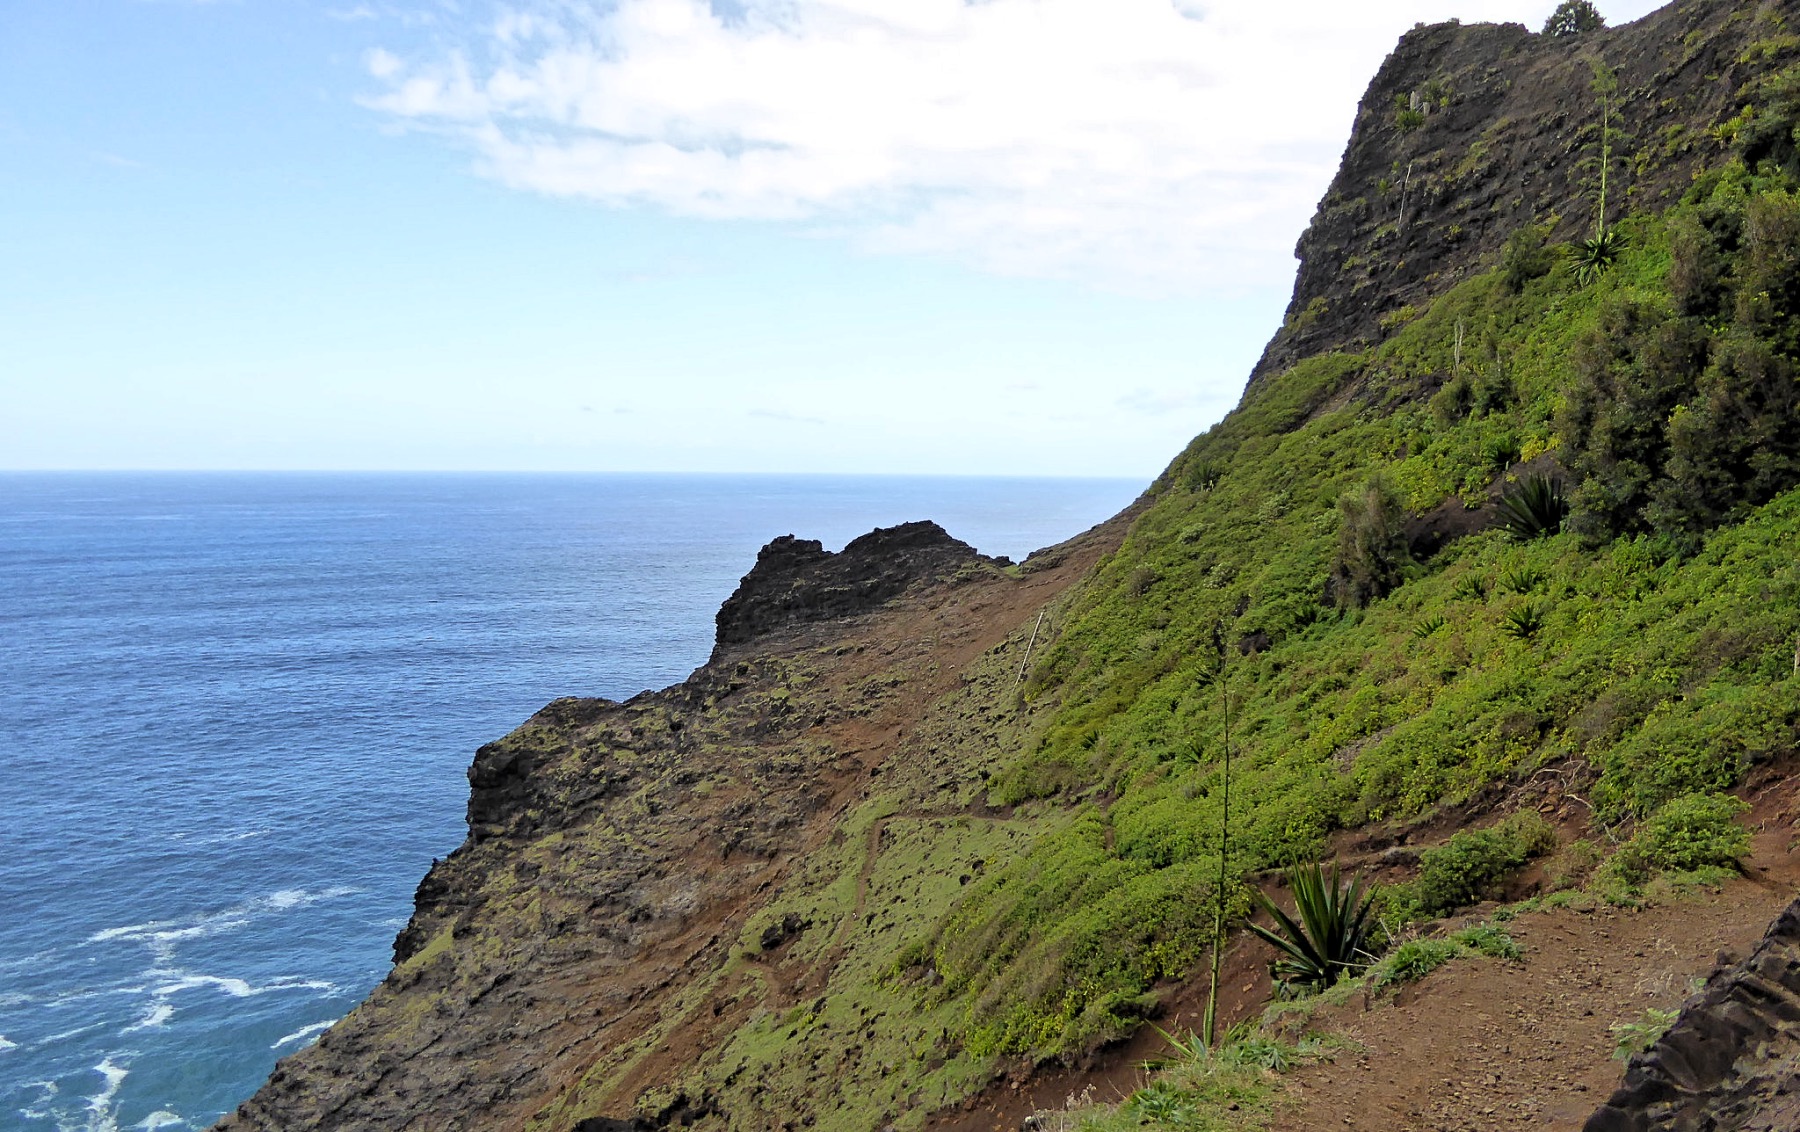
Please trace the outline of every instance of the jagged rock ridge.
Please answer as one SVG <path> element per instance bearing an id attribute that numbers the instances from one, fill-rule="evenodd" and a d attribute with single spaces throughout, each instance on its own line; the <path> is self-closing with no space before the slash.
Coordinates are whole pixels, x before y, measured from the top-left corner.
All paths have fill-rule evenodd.
<path id="1" fill-rule="evenodd" d="M 838 554 L 827 553 L 818 540 L 806 540 L 787 535 L 775 539 L 760 550 L 754 566 L 716 615 L 716 647 L 740 645 L 777 630 L 799 624 L 866 613 L 887 602 L 921 580 L 948 577 L 961 568 L 986 560 L 969 545 L 952 537 L 934 522 L 922 521 L 877 529 L 853 540 Z"/>

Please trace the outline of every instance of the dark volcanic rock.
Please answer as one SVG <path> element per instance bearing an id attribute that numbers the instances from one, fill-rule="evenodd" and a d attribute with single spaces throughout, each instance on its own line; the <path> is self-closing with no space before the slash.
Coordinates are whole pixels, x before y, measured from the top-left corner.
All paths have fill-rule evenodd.
<path id="1" fill-rule="evenodd" d="M 1633 1059 L 1620 1088 L 1584 1125 L 1585 1132 L 1770 1132 L 1800 1128 L 1800 899 L 1779 917 L 1749 959 L 1714 975 L 1703 991 L 1686 1004 L 1675 1024 L 1650 1051 Z"/>
<path id="2" fill-rule="evenodd" d="M 824 551 L 819 541 L 782 536 L 765 545 L 752 568 L 716 615 L 716 644 L 720 647 L 744 643 L 786 627 L 871 612 L 921 580 L 946 578 L 967 565 L 990 561 L 931 521 L 878 529 L 851 541 L 839 554 Z"/>
<path id="3" fill-rule="evenodd" d="M 1696 169 L 1719 160 L 1709 128 L 1738 110 L 1740 87 L 1762 67 L 1745 49 L 1762 32 L 1739 0 L 1683 0 L 1621 27 L 1558 39 L 1534 34 L 1521 25 L 1445 23 L 1418 27 L 1402 36 L 1361 100 L 1341 167 L 1295 251 L 1301 264 L 1286 319 L 1252 373 L 1251 388 L 1304 358 L 1332 350 L 1360 350 L 1385 338 L 1409 313 L 1462 278 L 1495 267 L 1506 238 L 1532 222 L 1551 223 L 1551 239 L 1562 242 L 1592 232 L 1595 195 L 1586 181 L 1597 115 L 1590 58 L 1597 56 L 1620 70 L 1620 153 L 1638 157 L 1619 173 L 1609 211 L 1615 220 L 1626 211 L 1659 210 L 1680 196 Z M 1407 129 L 1397 116 L 1402 105 L 1424 113 L 1423 123 Z"/>

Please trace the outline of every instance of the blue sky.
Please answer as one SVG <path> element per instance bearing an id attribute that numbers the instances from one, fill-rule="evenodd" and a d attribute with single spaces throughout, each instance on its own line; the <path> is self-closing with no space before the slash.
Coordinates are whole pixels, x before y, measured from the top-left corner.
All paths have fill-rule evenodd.
<path id="1" fill-rule="evenodd" d="M 1150 475 L 1231 404 L 1287 301 L 1293 243 L 1335 166 L 1360 90 L 1398 34 L 1422 18 L 1543 20 L 1553 1 L 1370 0 L 1367 4 L 1137 0 L 631 0 L 515 4 L 282 0 L 13 0 L 0 20 L 0 467 L 624 470 Z M 1618 0 L 1600 7 L 1617 23 L 1655 5 Z"/>

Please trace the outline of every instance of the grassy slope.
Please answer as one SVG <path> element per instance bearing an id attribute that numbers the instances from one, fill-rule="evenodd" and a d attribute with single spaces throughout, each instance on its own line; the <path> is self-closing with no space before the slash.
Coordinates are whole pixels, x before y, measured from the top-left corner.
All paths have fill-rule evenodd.
<path id="1" fill-rule="evenodd" d="M 935 765 L 904 768 L 847 821 L 842 837 L 744 930 L 733 965 L 711 987 L 740 985 L 747 1016 L 724 1045 L 701 1056 L 677 1091 L 716 1098 L 732 1126 L 914 1127 L 930 1109 L 970 1094 L 1009 1056 L 1055 1057 L 1128 1032 L 1152 1006 L 1157 981 L 1190 974 L 1205 957 L 1218 864 L 1222 741 L 1217 641 L 1264 646 L 1229 650 L 1233 735 L 1231 878 L 1321 853 L 1334 830 L 1424 814 L 1555 764 L 1620 835 L 1673 797 L 1731 786 L 1752 762 L 1794 746 L 1800 689 L 1792 652 L 1800 624 L 1800 490 L 1741 508 L 1684 553 L 1649 535 L 1585 544 L 1572 533 L 1520 544 L 1493 530 L 1454 542 L 1365 609 L 1338 610 L 1323 599 L 1345 495 L 1381 474 L 1414 514 L 1481 499 L 1523 461 L 1573 458 L 1563 426 L 1575 365 L 1623 303 L 1670 311 L 1671 231 L 1690 218 L 1792 193 L 1789 174 L 1747 172 L 1721 147 L 1718 172 L 1670 214 L 1627 218 L 1623 258 L 1586 288 L 1563 266 L 1514 288 L 1498 265 L 1390 324 L 1387 339 L 1363 352 L 1316 355 L 1257 385 L 1240 408 L 1173 461 L 1120 549 L 1054 610 L 1055 629 L 1014 713 L 1013 652 L 996 651 L 940 714 L 1008 718 L 996 747 L 969 743 L 946 721 Z M 762 955 L 757 935 L 789 914 L 833 930 L 805 933 L 778 955 Z M 989 769 L 986 810 L 964 785 L 947 791 L 932 780 Z M 1506 618 L 1529 606 L 1541 624 L 1527 639 L 1507 632 Z M 1715 337 L 1731 330 L 1728 311 L 1706 327 Z M 1751 277 L 1728 253 L 1727 277 Z"/>
<path id="2" fill-rule="evenodd" d="M 965 1007 L 963 1032 L 972 1053 L 1058 1054 L 1131 1027 L 1154 980 L 1190 970 L 1203 954 L 1207 896 L 1219 849 L 1221 717 L 1215 632 L 1230 643 L 1263 632 L 1272 647 L 1232 659 L 1234 874 L 1318 855 L 1331 830 L 1420 813 L 1558 761 L 1575 762 L 1603 821 L 1630 822 L 1680 794 L 1731 786 L 1750 762 L 1794 745 L 1798 680 L 1793 674 L 1793 641 L 1800 628 L 1800 493 L 1789 492 L 1711 532 L 1697 554 L 1669 557 L 1666 542 L 1642 536 L 1586 548 L 1570 533 L 1521 545 L 1495 530 L 1453 543 L 1368 609 L 1341 612 L 1320 602 L 1338 530 L 1337 499 L 1381 471 L 1417 512 L 1459 495 L 1474 498 L 1515 459 L 1559 450 L 1558 418 L 1577 348 L 1622 301 L 1669 307 L 1669 217 L 1635 217 L 1625 224 L 1628 252 L 1598 284 L 1582 288 L 1561 268 L 1513 293 L 1498 271 L 1464 282 L 1366 354 L 1314 357 L 1269 382 L 1173 463 L 1126 542 L 1074 601 L 1058 643 L 1031 676 L 1030 693 L 1061 701 L 1033 750 L 993 780 L 997 801 L 1046 800 L 1060 827 L 963 898 L 930 937 L 930 960 Z M 1783 176 L 1752 177 L 1734 164 L 1676 212 L 1787 190 Z M 1430 398 L 1457 370 L 1504 389 L 1503 407 L 1458 416 Z M 1502 619 L 1529 604 L 1543 625 L 1526 641 L 1505 633 Z M 1454 359 L 1458 324 L 1466 342 L 1460 368 Z"/>

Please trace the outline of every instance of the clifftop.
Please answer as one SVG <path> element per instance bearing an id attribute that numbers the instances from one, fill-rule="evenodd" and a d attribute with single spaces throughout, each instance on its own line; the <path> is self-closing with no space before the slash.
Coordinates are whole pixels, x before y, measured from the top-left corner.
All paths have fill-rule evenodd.
<path id="1" fill-rule="evenodd" d="M 1443 24 L 1418 27 L 1403 36 L 1362 97 L 1339 170 L 1295 250 L 1301 266 L 1284 321 L 1252 373 L 1253 386 L 1310 355 L 1377 344 L 1391 334 L 1394 313 L 1421 306 L 1456 282 L 1493 267 L 1506 240 L 1527 223 L 1549 223 L 1551 239 L 1568 240 L 1593 229 L 1598 107 L 1591 87 L 1595 58 L 1618 70 L 1622 115 L 1610 207 L 1613 217 L 1670 204 L 1719 153 L 1708 129 L 1741 106 L 1743 84 L 1768 69 L 1766 60 L 1744 54 L 1758 35 L 1750 4 L 1687 0 L 1667 6 L 1629 25 L 1558 39 L 1532 33 L 1519 24 Z"/>

